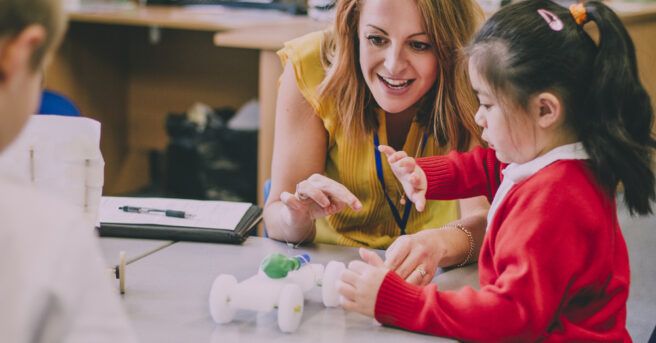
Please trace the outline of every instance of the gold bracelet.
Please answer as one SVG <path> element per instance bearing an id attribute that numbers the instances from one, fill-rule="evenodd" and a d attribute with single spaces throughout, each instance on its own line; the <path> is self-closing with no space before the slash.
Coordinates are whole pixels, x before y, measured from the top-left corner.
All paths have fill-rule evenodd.
<path id="1" fill-rule="evenodd" d="M 457 267 L 461 267 L 471 262 L 470 260 L 472 259 L 474 250 L 474 240 L 472 235 L 470 231 L 466 229 L 460 224 L 456 224 L 456 228 L 460 230 L 466 234 L 468 238 L 469 242 L 469 249 L 466 257 L 464 261 L 457 265 L 455 266 Z"/>
<path id="2" fill-rule="evenodd" d="M 469 243 L 469 249 L 465 259 L 460 263 L 455 266 L 457 267 L 461 267 L 470 263 L 474 253 L 474 240 L 472 235 L 470 231 L 466 229 L 460 224 L 455 224 L 455 226 L 447 226 L 445 227 L 455 228 L 461 231 L 467 235 Z"/>

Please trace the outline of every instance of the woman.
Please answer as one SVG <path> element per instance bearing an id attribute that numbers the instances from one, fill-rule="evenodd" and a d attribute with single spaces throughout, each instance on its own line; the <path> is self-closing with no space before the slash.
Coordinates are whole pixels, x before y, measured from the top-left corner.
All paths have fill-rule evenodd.
<path id="1" fill-rule="evenodd" d="M 271 190 L 264 212 L 269 237 L 289 242 L 320 242 L 374 248 L 387 248 L 386 264 L 409 282 L 424 284 L 430 282 L 438 266 L 461 265 L 475 261 L 484 231 L 488 202 L 481 198 L 462 200 L 459 205 L 452 201 L 430 202 L 422 213 L 418 212 L 407 202 L 388 164 L 376 149 L 377 144 L 389 145 L 416 157 L 441 154 L 453 149 L 464 151 L 474 146 L 479 133 L 473 117 L 477 104 L 458 52 L 469 40 L 483 16 L 475 0 L 342 0 L 338 4 L 334 28 L 330 31 L 313 33 L 287 43 L 279 53 L 285 66 L 280 82 L 277 107 Z M 462 218 L 454 223 L 459 209 Z"/>

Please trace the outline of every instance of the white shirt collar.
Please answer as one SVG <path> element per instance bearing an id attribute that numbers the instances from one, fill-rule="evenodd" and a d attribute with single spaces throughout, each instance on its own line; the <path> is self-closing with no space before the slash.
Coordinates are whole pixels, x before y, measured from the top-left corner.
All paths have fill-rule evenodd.
<path id="1" fill-rule="evenodd" d="M 523 164 L 510 163 L 502 172 L 505 180 L 511 181 L 516 184 L 526 179 L 545 167 L 559 160 L 583 160 L 589 158 L 581 142 L 574 143 L 556 147 L 545 154 Z"/>
<path id="2" fill-rule="evenodd" d="M 500 204 L 513 186 L 531 176 L 547 166 L 559 160 L 583 160 L 590 159 L 581 142 L 574 143 L 561 146 L 555 148 L 545 154 L 525 163 L 521 164 L 511 163 L 502 171 L 504 178 L 493 200 L 488 213 L 487 222 L 489 227 Z"/>

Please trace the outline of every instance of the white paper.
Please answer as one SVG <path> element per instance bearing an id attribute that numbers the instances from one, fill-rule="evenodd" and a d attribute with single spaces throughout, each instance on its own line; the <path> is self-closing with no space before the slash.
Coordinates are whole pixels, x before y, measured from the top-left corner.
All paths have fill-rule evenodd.
<path id="1" fill-rule="evenodd" d="M 223 229 L 234 231 L 244 215 L 252 205 L 252 203 L 220 201 L 189 200 L 185 199 L 157 198 L 118 197 L 102 196 L 99 214 L 101 224 L 105 223 L 122 224 L 153 225 Z M 183 218 L 167 217 L 162 213 L 129 213 L 118 209 L 123 206 L 132 206 L 168 210 L 183 211 L 193 217 Z"/>
<path id="2" fill-rule="evenodd" d="M 32 115 L 17 139 L 0 154 L 0 175 L 19 184 L 30 185 L 43 192 L 49 193 L 79 208 L 88 220 L 90 226 L 96 225 L 98 218 L 98 209 L 104 181 L 104 161 L 99 147 L 101 132 L 101 123 L 90 118 L 54 115 Z"/>

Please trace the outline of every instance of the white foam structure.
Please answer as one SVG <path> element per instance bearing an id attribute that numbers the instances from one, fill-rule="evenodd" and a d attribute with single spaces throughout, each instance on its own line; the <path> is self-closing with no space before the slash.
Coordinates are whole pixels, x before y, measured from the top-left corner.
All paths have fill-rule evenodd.
<path id="1" fill-rule="evenodd" d="M 53 195 L 78 207 L 88 220 L 90 225 L 96 225 L 98 220 L 98 212 L 104 180 L 104 160 L 100 151 L 100 122 L 89 118 L 49 115 L 32 115 L 17 139 L 0 154 L 0 174 L 18 183 L 31 185 L 39 190 Z"/>
<path id="2" fill-rule="evenodd" d="M 304 265 L 298 270 L 290 271 L 285 278 L 275 279 L 270 278 L 260 269 L 257 274 L 239 283 L 233 275 L 225 274 L 219 275 L 212 284 L 209 299 L 210 314 L 215 322 L 219 324 L 226 324 L 231 322 L 236 310 L 245 310 L 261 312 L 270 312 L 277 309 L 279 327 L 282 332 L 292 333 L 300 326 L 304 305 L 304 294 L 316 286 L 322 287 L 322 299 L 325 307 L 334 307 L 339 306 L 339 295 L 335 283 L 345 268 L 344 262 L 330 261 L 325 268 L 320 264 L 312 264 Z"/>

